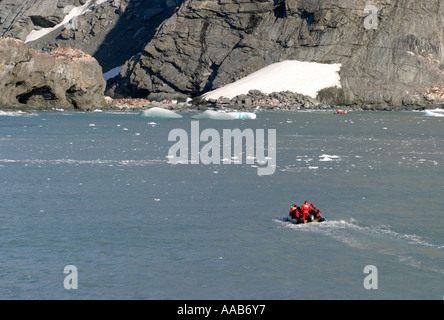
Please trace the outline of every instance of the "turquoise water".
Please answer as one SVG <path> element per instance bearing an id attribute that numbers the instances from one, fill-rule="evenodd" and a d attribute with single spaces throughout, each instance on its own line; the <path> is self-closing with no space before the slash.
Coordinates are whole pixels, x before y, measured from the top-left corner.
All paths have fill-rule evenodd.
<path id="1" fill-rule="evenodd" d="M 444 118 L 426 117 L 421 112 L 352 112 L 346 115 L 337 115 L 331 112 L 259 112 L 256 120 L 199 120 L 200 128 L 224 129 L 276 129 L 276 172 L 271 176 L 257 176 L 257 165 L 169 164 L 167 154 L 174 142 L 168 141 L 169 132 L 178 127 L 190 132 L 191 114 L 184 114 L 183 119 L 153 119 L 141 117 L 139 112 L 115 113 L 40 113 L 0 112 L 0 299 L 378 299 L 444 299 L 444 236 L 442 231 L 444 200 Z M 282 222 L 292 203 L 315 202 L 328 221 L 324 223 L 298 226 Z M 63 269 L 68 265 L 75 265 L 78 271 L 78 289 L 65 290 Z M 368 290 L 363 286 L 366 265 L 376 266 L 378 289 Z"/>

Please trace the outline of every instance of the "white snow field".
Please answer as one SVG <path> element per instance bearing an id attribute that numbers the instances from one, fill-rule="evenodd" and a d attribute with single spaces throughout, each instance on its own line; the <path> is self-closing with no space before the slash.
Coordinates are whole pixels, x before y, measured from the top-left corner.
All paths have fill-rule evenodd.
<path id="1" fill-rule="evenodd" d="M 342 64 L 325 64 L 310 62 L 304 62 L 293 60 L 289 60 L 272 64 L 249 75 L 237 81 L 207 93 L 202 97 L 207 100 L 225 97 L 230 99 L 241 94 L 246 94 L 253 89 L 259 90 L 263 93 L 268 94 L 275 92 L 289 91 L 306 95 L 315 98 L 320 90 L 330 87 L 341 87 L 340 77 L 339 72 Z"/>

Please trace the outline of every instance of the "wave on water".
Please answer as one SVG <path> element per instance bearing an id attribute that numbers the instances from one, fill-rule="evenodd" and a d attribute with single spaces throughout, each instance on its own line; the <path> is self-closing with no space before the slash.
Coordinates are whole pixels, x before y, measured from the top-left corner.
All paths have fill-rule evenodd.
<path id="1" fill-rule="evenodd" d="M 100 159 L 94 160 L 86 160 L 64 159 L 47 160 L 39 159 L 25 159 L 21 160 L 15 159 L 0 159 L 0 164 L 17 163 L 21 163 L 27 165 L 35 164 L 39 165 L 43 165 L 47 164 L 52 165 L 68 164 L 73 165 L 92 165 L 125 166 L 146 166 L 155 164 L 164 163 L 166 160 L 104 160 Z"/>
<path id="2" fill-rule="evenodd" d="M 422 237 L 415 234 L 405 234 L 394 231 L 389 225 L 360 226 L 356 220 L 352 218 L 348 221 L 343 220 L 327 221 L 322 223 L 304 224 L 297 225 L 289 223 L 284 219 L 279 220 L 284 226 L 301 232 L 316 233 L 328 237 L 353 248 L 373 251 L 379 254 L 395 257 L 399 262 L 409 266 L 442 274 L 444 274 L 444 269 L 440 266 L 435 265 L 438 257 L 444 256 L 444 244 L 435 244 L 428 241 Z"/>
<path id="3" fill-rule="evenodd" d="M 282 221 L 284 222 L 286 227 L 292 228 L 302 232 L 308 232 L 319 233 L 337 240 L 350 246 L 351 247 L 360 248 L 364 248 L 365 244 L 361 242 L 359 238 L 355 237 L 350 231 L 356 230 L 360 230 L 362 227 L 359 226 L 353 218 L 349 221 L 342 220 L 332 221 L 326 221 L 321 223 L 303 224 L 299 224 L 297 225 L 286 222 L 284 218 Z"/>
<path id="4" fill-rule="evenodd" d="M 342 220 L 330 221 L 326 221 L 322 223 L 306 224 L 302 224 L 298 225 L 287 223 L 283 220 L 288 227 L 298 229 L 302 231 L 321 233 L 325 235 L 330 235 L 334 236 L 335 232 L 342 230 L 347 231 L 361 231 L 361 236 L 370 235 L 384 236 L 388 239 L 397 240 L 402 240 L 409 244 L 438 249 L 444 249 L 444 244 L 438 245 L 430 243 L 419 236 L 414 234 L 404 234 L 393 231 L 390 226 L 386 225 L 368 226 L 370 227 L 360 226 L 352 217 L 349 221 Z M 337 236 L 338 239 L 341 239 L 341 236 Z"/>

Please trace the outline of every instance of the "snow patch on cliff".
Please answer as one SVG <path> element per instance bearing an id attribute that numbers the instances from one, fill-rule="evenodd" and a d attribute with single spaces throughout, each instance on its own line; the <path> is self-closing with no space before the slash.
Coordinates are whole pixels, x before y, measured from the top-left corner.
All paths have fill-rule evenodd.
<path id="1" fill-rule="evenodd" d="M 292 60 L 272 64 L 251 74 L 250 75 L 235 82 L 204 94 L 203 98 L 207 100 L 225 97 L 230 99 L 241 94 L 245 94 L 254 89 L 259 90 L 263 93 L 268 94 L 275 92 L 289 91 L 306 95 L 315 98 L 320 90 L 330 87 L 341 87 L 339 72 L 342 64 L 325 64 L 310 62 L 304 62 Z"/>
<path id="2" fill-rule="evenodd" d="M 62 22 L 53 27 L 40 29 L 41 30 L 32 30 L 25 40 L 25 43 L 35 41 L 54 31 L 63 26 L 68 24 L 71 20 L 86 13 L 91 10 L 94 5 L 100 5 L 110 0 L 88 0 L 84 5 L 77 7 L 72 8 L 69 12 L 65 17 Z"/>
<path id="3" fill-rule="evenodd" d="M 119 75 L 120 72 L 123 67 L 123 65 L 114 68 L 108 71 L 103 74 L 103 78 L 107 81 Z"/>

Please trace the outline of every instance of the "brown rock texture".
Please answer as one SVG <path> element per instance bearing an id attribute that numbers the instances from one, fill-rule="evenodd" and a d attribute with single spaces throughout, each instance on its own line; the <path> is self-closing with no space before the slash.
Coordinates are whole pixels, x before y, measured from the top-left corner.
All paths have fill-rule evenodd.
<path id="1" fill-rule="evenodd" d="M 104 92 L 106 83 L 102 76 L 102 69 L 96 60 L 78 49 L 67 48 L 57 49 L 49 53 L 38 52 L 30 48 L 20 40 L 12 38 L 0 38 L 0 108 L 12 108 L 49 110 L 57 108 L 89 110 L 104 106 Z"/>

